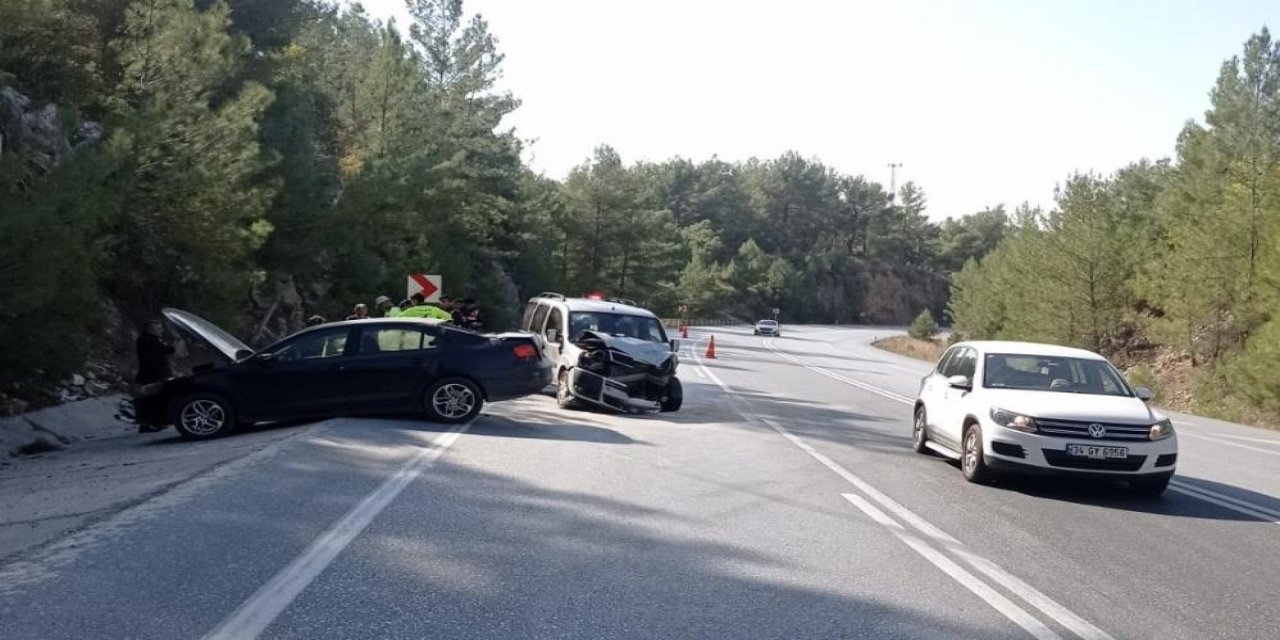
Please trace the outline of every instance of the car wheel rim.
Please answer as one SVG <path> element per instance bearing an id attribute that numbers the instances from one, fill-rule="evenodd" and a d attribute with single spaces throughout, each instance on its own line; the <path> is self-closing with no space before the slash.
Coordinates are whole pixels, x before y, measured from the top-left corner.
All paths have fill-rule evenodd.
<path id="1" fill-rule="evenodd" d="M 184 406 L 180 415 L 180 421 L 184 429 L 190 433 L 198 435 L 209 435 L 220 431 L 226 423 L 226 413 L 224 409 L 217 401 L 202 399 L 188 403 Z"/>
<path id="2" fill-rule="evenodd" d="M 458 383 L 451 383 L 441 387 L 434 393 L 432 398 L 433 406 L 437 413 L 447 418 L 455 419 L 467 416 L 475 408 L 475 394 L 465 385 Z"/>
<path id="3" fill-rule="evenodd" d="M 918 412 L 916 415 L 913 431 L 913 440 L 918 445 L 923 442 L 924 430 L 924 416 L 923 412 Z"/>
<path id="4" fill-rule="evenodd" d="M 965 444 L 964 467 L 967 472 L 972 472 L 977 466 L 979 453 L 977 431 L 973 430 L 966 436 Z"/>

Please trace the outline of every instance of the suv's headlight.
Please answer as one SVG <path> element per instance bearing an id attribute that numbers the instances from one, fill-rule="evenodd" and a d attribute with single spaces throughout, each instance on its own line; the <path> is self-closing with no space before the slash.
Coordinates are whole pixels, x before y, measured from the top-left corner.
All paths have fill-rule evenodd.
<path id="1" fill-rule="evenodd" d="M 1149 434 L 1150 440 L 1154 441 L 1166 439 L 1174 435 L 1174 428 L 1170 419 L 1167 418 L 1151 426 Z"/>
<path id="2" fill-rule="evenodd" d="M 1028 416 L 998 408 L 992 408 L 990 411 L 990 416 L 993 421 L 999 425 L 1007 428 L 1028 433 L 1035 433 L 1038 429 L 1034 419 Z"/>

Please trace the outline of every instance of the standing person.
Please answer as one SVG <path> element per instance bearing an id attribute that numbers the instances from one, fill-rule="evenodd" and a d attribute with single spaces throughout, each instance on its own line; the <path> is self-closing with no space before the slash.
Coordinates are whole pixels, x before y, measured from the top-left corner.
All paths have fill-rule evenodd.
<path id="1" fill-rule="evenodd" d="M 162 381 L 172 377 L 172 371 L 168 358 L 176 349 L 169 343 L 164 340 L 163 325 L 158 319 L 146 322 L 137 341 L 138 370 L 135 380 L 138 384 L 143 385 Z"/>
<path id="2" fill-rule="evenodd" d="M 375 302 L 375 306 L 382 315 L 382 317 L 397 317 L 402 310 L 395 306 L 391 299 L 387 296 L 383 295 L 376 298 Z"/>
<path id="3" fill-rule="evenodd" d="M 463 312 L 463 326 L 473 331 L 479 331 L 483 326 L 481 321 L 479 304 L 472 298 L 467 298 L 462 302 Z"/>
<path id="4" fill-rule="evenodd" d="M 164 340 L 164 331 L 162 323 L 157 320 L 152 320 L 145 323 L 136 343 L 138 366 L 135 382 L 140 386 L 167 380 L 173 376 L 169 358 L 175 351 L 174 346 Z M 165 427 L 143 424 L 139 426 L 139 433 L 147 433 L 161 431 Z"/>
<path id="5" fill-rule="evenodd" d="M 353 309 L 353 313 L 346 318 L 348 320 L 353 320 L 368 319 L 369 316 L 368 306 L 362 303 L 357 303 Z"/>

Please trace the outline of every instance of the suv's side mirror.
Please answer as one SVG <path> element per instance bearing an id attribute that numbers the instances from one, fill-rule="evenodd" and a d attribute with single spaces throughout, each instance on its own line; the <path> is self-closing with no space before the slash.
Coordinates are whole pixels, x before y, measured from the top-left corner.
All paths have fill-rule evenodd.
<path id="1" fill-rule="evenodd" d="M 680 348 L 680 343 L 678 339 L 673 339 L 670 341 L 670 345 L 672 352 L 678 352 Z"/>
<path id="2" fill-rule="evenodd" d="M 552 328 L 546 330 L 546 338 L 549 343 L 560 343 L 560 338 L 559 333 L 557 329 Z"/>
<path id="3" fill-rule="evenodd" d="M 1155 395 L 1153 391 L 1146 387 L 1136 387 L 1135 392 L 1136 396 L 1141 400 L 1145 402 L 1151 401 Z"/>
<path id="4" fill-rule="evenodd" d="M 972 381 L 969 377 L 961 375 L 957 375 L 947 378 L 947 383 L 949 387 L 965 390 L 972 390 Z"/>

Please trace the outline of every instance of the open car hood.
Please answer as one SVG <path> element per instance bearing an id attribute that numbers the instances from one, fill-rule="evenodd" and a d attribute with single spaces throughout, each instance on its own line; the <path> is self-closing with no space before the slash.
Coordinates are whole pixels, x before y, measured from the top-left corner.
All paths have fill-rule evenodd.
<path id="1" fill-rule="evenodd" d="M 674 355 L 668 345 L 635 338 L 612 336 L 608 334 L 588 330 L 581 333 L 574 340 L 574 344 L 596 340 L 601 342 L 608 348 L 622 353 L 636 361 L 653 366 L 660 366 Z"/>
<path id="2" fill-rule="evenodd" d="M 162 313 L 172 323 L 194 338 L 201 340 L 233 362 L 237 361 L 243 357 L 245 352 L 254 352 L 241 341 L 212 323 L 186 311 L 172 308 L 163 308 Z"/>

